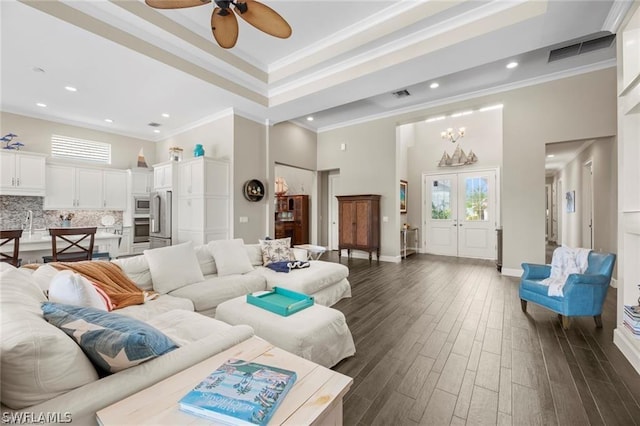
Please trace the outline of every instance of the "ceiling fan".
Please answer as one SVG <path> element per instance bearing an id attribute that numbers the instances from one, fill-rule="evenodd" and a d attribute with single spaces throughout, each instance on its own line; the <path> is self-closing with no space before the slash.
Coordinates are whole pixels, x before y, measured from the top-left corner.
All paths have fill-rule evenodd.
<path id="1" fill-rule="evenodd" d="M 288 38 L 292 31 L 287 21 L 271 8 L 255 0 L 243 0 L 239 1 L 229 0 L 214 0 L 216 6 L 213 11 L 211 18 L 211 26 L 213 35 L 217 43 L 224 48 L 232 48 L 236 43 L 238 36 L 238 24 L 236 16 L 230 10 L 233 4 L 233 11 L 251 25 L 260 30 L 270 35 L 281 38 Z M 212 0 L 145 0 L 146 4 L 156 9 L 171 9 L 192 7 L 210 3 Z"/>

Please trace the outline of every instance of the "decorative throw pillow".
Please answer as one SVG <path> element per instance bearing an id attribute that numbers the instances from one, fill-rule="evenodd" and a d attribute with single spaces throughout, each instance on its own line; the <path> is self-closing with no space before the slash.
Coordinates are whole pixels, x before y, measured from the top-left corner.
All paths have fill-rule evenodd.
<path id="1" fill-rule="evenodd" d="M 113 309 L 113 305 L 107 295 L 102 290 L 98 291 L 96 286 L 85 277 L 70 270 L 64 270 L 58 272 L 51 282 L 49 288 L 49 301 L 56 303 L 87 307 L 91 307 L 105 311 L 109 311 Z"/>
<path id="2" fill-rule="evenodd" d="M 287 273 L 294 269 L 301 269 L 310 267 L 310 263 L 307 261 L 280 261 L 278 262 L 272 262 L 266 265 L 266 267 L 273 270 L 277 272 L 283 272 Z"/>
<path id="3" fill-rule="evenodd" d="M 165 294 L 177 289 L 193 283 L 204 281 L 204 277 L 201 270 L 194 248 L 193 243 L 191 241 L 181 244 L 148 250 L 144 250 L 144 255 L 147 260 L 152 277 L 154 290 L 161 294 Z"/>
<path id="4" fill-rule="evenodd" d="M 148 262 L 146 257 L 143 255 L 136 256 L 119 259 L 115 259 L 111 261 L 120 267 L 127 276 L 141 289 L 147 291 L 153 291 L 153 284 Z"/>
<path id="5" fill-rule="evenodd" d="M 269 263 L 276 262 L 294 260 L 290 247 L 291 241 L 291 237 L 272 240 L 259 240 L 262 249 L 263 265 L 268 265 Z"/>
<path id="6" fill-rule="evenodd" d="M 194 249 L 203 275 L 211 275 L 217 273 L 217 269 L 215 261 L 209 249 L 209 245 L 197 245 Z"/>
<path id="7" fill-rule="evenodd" d="M 114 373 L 139 364 L 176 349 L 177 345 L 165 335 L 153 327 L 141 321 L 122 315 L 111 313 L 88 307 L 82 307 L 45 302 L 41 307 L 46 320 L 59 328 L 75 340 L 95 365 L 104 371 Z"/>
<path id="8" fill-rule="evenodd" d="M 243 239 L 234 239 L 232 240 L 218 240 L 209 242 L 208 245 L 215 262 L 218 273 L 218 276 L 224 276 L 236 274 L 241 274 L 249 272 L 253 270 L 249 257 L 245 248 Z"/>
<path id="9" fill-rule="evenodd" d="M 42 290 L 44 294 L 48 294 L 50 284 L 53 279 L 59 271 L 49 264 L 44 264 L 36 269 L 33 273 L 32 276 Z"/>

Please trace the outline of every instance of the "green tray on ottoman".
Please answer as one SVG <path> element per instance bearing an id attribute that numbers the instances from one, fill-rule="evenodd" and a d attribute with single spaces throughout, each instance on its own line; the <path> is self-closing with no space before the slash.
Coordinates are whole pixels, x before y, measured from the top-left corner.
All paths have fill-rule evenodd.
<path id="1" fill-rule="evenodd" d="M 247 303 L 254 305 L 282 316 L 288 316 L 314 304 L 314 297 L 282 288 L 275 287 L 270 291 L 259 295 L 247 294 L 246 299 Z"/>

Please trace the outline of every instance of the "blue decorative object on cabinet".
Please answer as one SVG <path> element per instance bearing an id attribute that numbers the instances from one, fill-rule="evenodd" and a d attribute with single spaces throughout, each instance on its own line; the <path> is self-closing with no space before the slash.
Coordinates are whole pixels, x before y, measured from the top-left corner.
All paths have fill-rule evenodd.
<path id="1" fill-rule="evenodd" d="M 203 147 L 202 144 L 196 144 L 194 150 L 194 157 L 197 157 L 204 156 L 205 152 Z"/>

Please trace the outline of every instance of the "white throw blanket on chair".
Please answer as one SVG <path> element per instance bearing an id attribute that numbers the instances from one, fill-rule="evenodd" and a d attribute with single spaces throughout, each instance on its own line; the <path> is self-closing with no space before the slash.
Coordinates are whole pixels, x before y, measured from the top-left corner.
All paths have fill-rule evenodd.
<path id="1" fill-rule="evenodd" d="M 566 246 L 562 246 L 555 249 L 552 258 L 550 277 L 543 280 L 540 283 L 548 286 L 548 296 L 553 296 L 564 297 L 563 288 L 569 275 L 573 273 L 577 273 L 581 274 L 585 272 L 588 266 L 588 259 L 589 249 L 581 248 L 571 248 Z"/>

